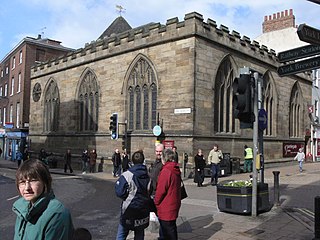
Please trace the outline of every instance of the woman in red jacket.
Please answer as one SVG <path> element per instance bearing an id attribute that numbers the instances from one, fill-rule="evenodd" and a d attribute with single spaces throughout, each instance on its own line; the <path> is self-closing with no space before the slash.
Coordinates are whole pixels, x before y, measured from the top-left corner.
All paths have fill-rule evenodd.
<path id="1" fill-rule="evenodd" d="M 174 153 L 171 149 L 167 149 L 163 152 L 162 159 L 163 166 L 159 175 L 158 180 L 155 197 L 154 201 L 157 208 L 157 212 L 160 225 L 160 239 L 168 239 L 173 240 L 178 239 L 177 232 L 177 227 L 176 222 L 181 204 L 181 173 L 179 168 L 178 163 L 174 162 Z"/>

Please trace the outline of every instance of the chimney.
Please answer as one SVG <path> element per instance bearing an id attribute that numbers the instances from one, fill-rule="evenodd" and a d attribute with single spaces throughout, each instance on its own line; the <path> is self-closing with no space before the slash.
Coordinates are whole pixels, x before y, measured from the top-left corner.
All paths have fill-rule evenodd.
<path id="1" fill-rule="evenodd" d="M 37 39 L 41 39 L 41 34 L 38 34 L 38 35 Z"/>
<path id="2" fill-rule="evenodd" d="M 295 16 L 293 15 L 293 11 L 294 10 L 290 9 L 288 14 L 288 10 L 285 10 L 285 12 L 281 11 L 283 12 L 274 13 L 271 17 L 271 15 L 267 16 L 264 17 L 264 21 L 262 25 L 263 31 L 263 33 L 270 32 L 274 31 L 288 28 L 292 27 L 296 27 L 295 22 Z"/>

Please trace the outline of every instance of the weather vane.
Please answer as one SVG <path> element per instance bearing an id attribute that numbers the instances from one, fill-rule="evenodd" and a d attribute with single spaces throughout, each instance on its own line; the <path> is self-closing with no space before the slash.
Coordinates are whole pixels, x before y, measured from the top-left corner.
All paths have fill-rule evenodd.
<path id="1" fill-rule="evenodd" d="M 117 10 L 117 12 L 118 10 L 120 17 L 122 13 L 125 12 L 126 9 L 120 5 L 116 5 Z"/>

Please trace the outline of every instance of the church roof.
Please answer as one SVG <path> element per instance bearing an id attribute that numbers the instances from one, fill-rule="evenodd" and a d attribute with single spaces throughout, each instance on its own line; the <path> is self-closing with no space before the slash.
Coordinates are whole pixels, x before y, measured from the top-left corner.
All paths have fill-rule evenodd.
<path id="1" fill-rule="evenodd" d="M 105 31 L 101 34 L 99 38 L 101 39 L 106 37 L 110 37 L 113 34 L 119 34 L 126 31 L 131 30 L 132 28 L 125 19 L 121 16 L 118 16 Z"/>

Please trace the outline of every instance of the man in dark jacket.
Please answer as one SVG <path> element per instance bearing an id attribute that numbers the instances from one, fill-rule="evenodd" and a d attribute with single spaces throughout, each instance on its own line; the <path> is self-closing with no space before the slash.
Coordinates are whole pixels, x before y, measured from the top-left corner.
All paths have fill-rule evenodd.
<path id="1" fill-rule="evenodd" d="M 121 173 L 121 156 L 118 148 L 117 148 L 112 156 L 112 161 L 114 169 L 113 171 L 113 175 L 114 177 L 118 177 Z"/>
<path id="2" fill-rule="evenodd" d="M 144 160 L 144 156 L 142 151 L 136 151 L 132 156 L 132 161 L 134 165 L 127 171 L 123 173 L 117 181 L 115 185 L 115 191 L 117 196 L 123 200 L 121 206 L 121 211 L 120 222 L 118 228 L 117 239 L 126 239 L 130 229 L 134 231 L 134 239 L 139 240 L 144 240 L 144 229 L 149 226 L 149 216 L 150 212 L 148 206 L 150 199 L 150 180 L 147 169 L 145 165 L 143 165 Z"/>
<path id="3" fill-rule="evenodd" d="M 158 176 L 162 168 L 162 163 L 161 159 L 164 148 L 163 144 L 158 144 L 155 149 L 156 158 L 155 162 L 154 162 L 150 172 L 150 177 L 152 181 L 152 189 L 153 187 L 152 198 L 155 194 L 158 178 Z"/>

